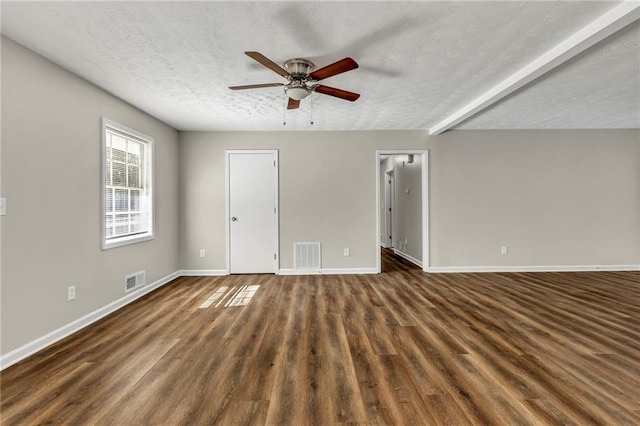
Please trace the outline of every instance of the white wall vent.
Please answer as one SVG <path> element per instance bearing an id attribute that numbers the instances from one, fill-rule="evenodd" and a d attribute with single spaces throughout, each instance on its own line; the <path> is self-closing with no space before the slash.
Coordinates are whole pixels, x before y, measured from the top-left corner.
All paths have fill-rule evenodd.
<path id="1" fill-rule="evenodd" d="M 320 269 L 321 265 L 321 247 L 320 242 L 296 242 L 294 245 L 294 269 Z"/>
<path id="2" fill-rule="evenodd" d="M 145 283 L 145 271 L 141 271 L 125 276 L 125 291 L 127 292 L 137 287 L 143 286 Z"/>

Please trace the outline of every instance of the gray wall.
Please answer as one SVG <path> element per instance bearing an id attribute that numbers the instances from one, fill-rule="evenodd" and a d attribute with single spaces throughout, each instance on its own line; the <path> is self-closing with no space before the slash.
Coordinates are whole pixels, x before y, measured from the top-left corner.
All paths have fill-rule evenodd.
<path id="1" fill-rule="evenodd" d="M 181 225 L 181 264 L 183 269 L 225 269 L 225 174 L 224 153 L 226 149 L 279 149 L 280 253 L 280 268 L 293 268 L 293 242 L 318 241 L 322 242 L 323 268 L 375 268 L 377 259 L 376 202 L 376 149 L 424 149 L 427 134 L 422 131 L 380 132 L 181 132 L 180 168 L 182 177 L 180 190 L 182 210 Z M 205 249 L 208 257 L 199 259 L 199 249 Z M 343 257 L 343 248 L 350 248 L 351 257 Z"/>
<path id="2" fill-rule="evenodd" d="M 2 253 L 1 265 L 2 287 L 2 353 L 5 354 L 124 296 L 124 276 L 145 269 L 147 283 L 152 282 L 178 270 L 178 136 L 176 131 L 2 36 L 2 133 L 1 194 L 8 199 L 8 214 L 0 218 Z M 102 115 L 155 138 L 156 240 L 105 251 L 101 250 L 100 178 L 101 122 Z M 69 285 L 76 285 L 76 301 L 67 302 L 66 294 Z"/>
<path id="3" fill-rule="evenodd" d="M 638 234 L 640 211 L 638 200 L 640 189 L 639 177 L 640 163 L 637 152 L 640 139 L 638 130 L 594 130 L 472 131 L 450 131 L 433 138 L 434 147 L 431 180 L 433 187 L 431 258 L 434 266 L 478 266 L 637 265 L 640 251 Z M 500 255 L 500 245 L 509 246 L 508 256 Z"/>
<path id="4" fill-rule="evenodd" d="M 292 242 L 320 240 L 323 244 L 323 268 L 372 268 L 376 267 L 375 196 L 375 149 L 430 149 L 430 263 L 432 267 L 588 266 L 637 265 L 640 251 L 638 233 L 640 210 L 638 200 L 639 185 L 638 130 L 472 131 L 451 131 L 431 139 L 423 132 L 187 132 L 181 134 L 181 262 L 183 269 L 225 269 L 224 186 L 224 149 L 280 149 L 280 220 L 281 268 L 292 268 Z M 198 257 L 199 248 L 206 248 L 209 257 L 203 259 Z M 343 247 L 351 247 L 352 257 L 342 256 Z M 508 255 L 500 255 L 501 245 L 508 245 Z"/>

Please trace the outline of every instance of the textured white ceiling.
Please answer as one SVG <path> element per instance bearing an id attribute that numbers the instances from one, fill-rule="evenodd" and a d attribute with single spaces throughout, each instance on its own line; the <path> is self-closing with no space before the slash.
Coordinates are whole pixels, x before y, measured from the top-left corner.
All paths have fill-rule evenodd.
<path id="1" fill-rule="evenodd" d="M 2 2 L 2 33 L 110 92 L 180 130 L 340 130 L 427 129 L 465 105 L 615 6 L 616 2 L 573 1 L 419 2 Z M 462 128 L 640 128 L 640 27 L 636 22 L 480 114 L 458 125 Z M 310 59 L 318 68 L 350 55 L 361 65 L 359 69 L 323 80 L 323 84 L 361 93 L 360 99 L 353 103 L 318 94 L 302 101 L 300 110 L 286 112 L 287 125 L 283 127 L 284 99 L 282 87 L 231 92 L 229 85 L 280 82 L 285 80 L 244 55 L 243 51 L 256 50 L 278 63 L 296 57 Z"/>
<path id="2" fill-rule="evenodd" d="M 635 22 L 582 54 L 577 56 L 531 84 L 524 90 L 463 123 L 458 128 L 474 129 L 501 128 L 524 129 L 551 128 L 640 128 L 640 22 Z"/>

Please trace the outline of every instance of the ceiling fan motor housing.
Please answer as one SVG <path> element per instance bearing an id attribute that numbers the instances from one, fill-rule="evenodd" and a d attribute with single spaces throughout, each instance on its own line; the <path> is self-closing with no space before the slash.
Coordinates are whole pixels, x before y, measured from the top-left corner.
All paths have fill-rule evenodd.
<path id="1" fill-rule="evenodd" d="M 290 83 L 284 87 L 287 96 L 295 100 L 301 100 L 307 97 L 311 93 L 312 89 L 307 86 L 306 82 L 310 80 L 308 75 L 314 68 L 314 64 L 306 59 L 295 58 L 285 61 L 283 65 L 285 70 L 291 74 Z"/>
<path id="2" fill-rule="evenodd" d="M 285 61 L 283 65 L 285 70 L 289 72 L 293 77 L 307 77 L 309 73 L 313 71 L 314 67 L 313 63 L 307 60 L 298 58 L 288 59 L 290 60 Z"/>

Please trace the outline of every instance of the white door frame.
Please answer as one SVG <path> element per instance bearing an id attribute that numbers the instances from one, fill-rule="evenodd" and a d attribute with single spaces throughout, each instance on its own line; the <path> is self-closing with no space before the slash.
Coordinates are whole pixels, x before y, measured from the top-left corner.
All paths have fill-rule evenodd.
<path id="1" fill-rule="evenodd" d="M 384 210 L 384 217 L 380 219 L 384 222 L 385 231 L 384 240 L 384 247 L 393 247 L 393 233 L 396 227 L 395 220 L 395 193 L 395 175 L 394 177 L 395 170 L 392 168 L 384 172 L 385 195 Z"/>
<path id="2" fill-rule="evenodd" d="M 421 156 L 422 164 L 422 192 L 421 190 L 422 204 L 422 270 L 427 273 L 430 267 L 429 244 L 429 213 L 428 168 L 428 150 L 376 150 L 376 154 L 375 158 L 376 164 L 376 226 L 376 235 L 377 271 L 381 273 L 381 257 L 379 240 L 380 226 L 381 221 L 380 212 L 380 194 L 381 190 L 380 186 L 381 178 L 380 155 L 405 155 L 412 154 Z"/>
<path id="3" fill-rule="evenodd" d="M 274 249 L 276 254 L 275 265 L 275 275 L 280 270 L 279 232 L 279 163 L 278 150 L 225 150 L 225 229 L 226 251 L 226 274 L 229 275 L 231 270 L 230 265 L 230 221 L 231 217 L 230 208 L 230 170 L 229 163 L 230 155 L 235 154 L 274 154 L 276 169 L 274 187 L 275 185 L 275 202 L 276 208 L 275 221 L 276 239 L 275 243 L 276 245 Z"/>

